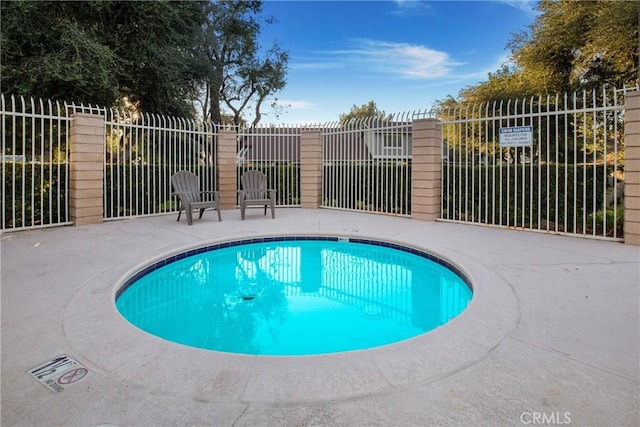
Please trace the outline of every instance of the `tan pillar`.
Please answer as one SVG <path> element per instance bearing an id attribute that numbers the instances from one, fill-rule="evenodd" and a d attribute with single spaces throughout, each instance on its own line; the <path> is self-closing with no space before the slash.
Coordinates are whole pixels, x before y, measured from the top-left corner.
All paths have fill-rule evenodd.
<path id="1" fill-rule="evenodd" d="M 301 132 L 300 155 L 300 164 L 301 208 L 318 209 L 322 200 L 322 167 L 323 163 L 322 156 L 322 137 L 319 129 L 303 129 Z"/>
<path id="2" fill-rule="evenodd" d="M 223 129 L 218 132 L 217 146 L 218 178 L 218 189 L 220 193 L 220 201 L 221 209 L 234 209 L 237 205 L 237 192 L 238 187 L 237 178 L 237 135 L 235 130 Z"/>
<path id="3" fill-rule="evenodd" d="M 635 91 L 626 93 L 625 110 L 625 158 L 624 169 L 625 173 L 624 194 L 624 240 L 626 244 L 635 245 L 640 245 L 640 91 Z"/>
<path id="4" fill-rule="evenodd" d="M 90 224 L 102 223 L 104 215 L 103 196 L 104 157 L 105 147 L 105 123 L 103 116 L 81 113 L 76 113 L 71 116 L 69 159 L 70 180 L 69 211 L 70 219 L 76 226 Z"/>
<path id="5" fill-rule="evenodd" d="M 413 122 L 412 133 L 412 177 L 411 200 L 411 215 L 413 219 L 433 221 L 440 217 L 441 199 L 441 167 L 442 145 L 442 124 L 438 119 L 419 119 Z"/>

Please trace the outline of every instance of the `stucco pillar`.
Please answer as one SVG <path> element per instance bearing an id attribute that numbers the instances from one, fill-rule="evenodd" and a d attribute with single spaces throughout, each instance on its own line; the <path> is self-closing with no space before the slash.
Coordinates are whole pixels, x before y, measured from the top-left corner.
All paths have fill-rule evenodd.
<path id="1" fill-rule="evenodd" d="M 303 129 L 301 132 L 300 155 L 300 164 L 301 208 L 318 209 L 322 199 L 322 139 L 320 130 L 316 129 Z"/>
<path id="2" fill-rule="evenodd" d="M 413 122 L 412 133 L 412 159 L 411 218 L 420 220 L 433 221 L 440 217 L 441 201 L 441 175 L 442 137 L 442 124 L 438 119 L 419 119 Z"/>
<path id="3" fill-rule="evenodd" d="M 81 225 L 102 223 L 104 215 L 103 189 L 104 181 L 105 123 L 104 116 L 82 113 L 75 113 L 71 117 L 69 156 L 69 216 L 74 225 Z"/>
<path id="4" fill-rule="evenodd" d="M 223 129 L 218 132 L 217 146 L 218 178 L 218 189 L 220 193 L 220 201 L 221 209 L 232 209 L 237 207 L 237 193 L 238 186 L 237 179 L 237 135 L 235 130 Z"/>
<path id="5" fill-rule="evenodd" d="M 624 243 L 632 245 L 640 245 L 640 91 L 627 92 L 625 104 L 625 138 L 624 191 Z"/>

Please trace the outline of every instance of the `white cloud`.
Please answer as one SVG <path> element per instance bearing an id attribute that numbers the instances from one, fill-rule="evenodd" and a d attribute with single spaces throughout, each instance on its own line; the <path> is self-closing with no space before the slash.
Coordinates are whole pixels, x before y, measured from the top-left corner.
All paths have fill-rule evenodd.
<path id="1" fill-rule="evenodd" d="M 469 85 L 474 85 L 482 81 L 486 81 L 489 73 L 494 73 L 504 65 L 512 66 L 513 64 L 510 60 L 508 55 L 501 55 L 495 57 L 493 62 L 478 70 L 459 73 L 451 73 L 443 78 L 423 83 L 413 87 L 416 90 L 429 89 L 457 85 L 461 89 Z"/>
<path id="2" fill-rule="evenodd" d="M 368 68 L 382 73 L 393 74 L 406 78 L 421 79 L 430 79 L 443 77 L 449 74 L 452 66 L 460 65 L 451 61 L 447 53 L 431 49 L 422 45 L 414 45 L 407 43 L 388 42 L 366 39 L 356 40 L 358 47 L 348 50 L 333 52 L 344 57 L 346 61 L 366 64 Z"/>
<path id="3" fill-rule="evenodd" d="M 315 62 L 311 61 L 309 62 L 301 62 L 293 63 L 289 65 L 290 69 L 298 71 L 303 70 L 318 70 L 333 69 L 342 67 L 342 64 L 335 62 Z"/>
<path id="4" fill-rule="evenodd" d="M 298 110 L 308 110 L 314 108 L 315 104 L 308 101 L 300 100 L 291 100 L 277 99 L 276 103 L 278 107 L 284 107 L 293 109 Z"/>
<path id="5" fill-rule="evenodd" d="M 392 14 L 401 16 L 404 15 L 416 16 L 423 15 L 429 15 L 433 13 L 432 9 L 432 5 L 427 2 L 415 0 L 394 0 L 396 7 L 392 12 Z"/>

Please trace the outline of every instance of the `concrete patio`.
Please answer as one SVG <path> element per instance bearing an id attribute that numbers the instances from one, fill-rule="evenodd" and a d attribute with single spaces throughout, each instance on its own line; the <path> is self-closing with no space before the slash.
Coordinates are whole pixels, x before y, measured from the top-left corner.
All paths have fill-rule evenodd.
<path id="1" fill-rule="evenodd" d="M 223 210 L 221 223 L 211 211 L 191 226 L 171 215 L 108 222 L 103 224 L 8 233 L 1 235 L 2 383 L 2 426 L 94 426 L 103 424 L 120 426 L 255 425 L 380 425 L 384 426 L 565 424 L 603 426 L 638 426 L 640 422 L 640 248 L 619 243 L 483 227 L 339 211 L 278 208 L 275 221 L 252 209 L 241 222 L 239 210 Z M 417 338 L 374 349 L 321 356 L 271 357 L 228 354 L 185 347 L 148 335 L 129 324 L 115 310 L 114 297 L 119 281 L 154 258 L 213 242 L 262 235 L 279 235 L 295 233 L 369 237 L 403 243 L 432 252 L 455 263 L 472 279 L 475 298 L 461 315 L 444 326 Z M 26 372 L 62 353 L 82 363 L 90 372 L 58 394 L 49 390 Z"/>

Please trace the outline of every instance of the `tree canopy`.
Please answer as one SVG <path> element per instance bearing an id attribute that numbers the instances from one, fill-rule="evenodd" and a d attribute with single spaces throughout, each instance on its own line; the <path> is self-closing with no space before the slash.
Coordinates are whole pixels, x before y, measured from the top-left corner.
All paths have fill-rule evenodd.
<path id="1" fill-rule="evenodd" d="M 339 121 L 343 125 L 353 120 L 357 120 L 368 119 L 370 118 L 383 120 L 387 119 L 391 119 L 392 116 L 387 114 L 383 111 L 378 108 L 375 102 L 372 100 L 365 104 L 359 106 L 353 105 L 350 111 L 346 113 L 340 115 Z"/>
<path id="2" fill-rule="evenodd" d="M 277 92 L 285 87 L 288 59 L 288 54 L 275 42 L 268 50 L 262 51 L 257 39 L 263 23 L 273 23 L 273 19 L 269 17 L 261 19 L 262 1 L 229 0 L 209 3 L 206 8 L 207 20 L 202 29 L 199 50 L 207 65 L 207 74 L 203 85 L 204 99 L 202 103 L 204 117 L 209 118 L 214 122 L 219 123 L 223 121 L 222 107 L 226 107 L 231 113 L 235 125 L 240 124 L 242 113 L 249 107 L 253 107 L 254 112 L 253 125 L 257 125 L 262 116 L 261 109 L 263 103 L 268 96 Z"/>
<path id="3" fill-rule="evenodd" d="M 257 42 L 262 22 L 271 23 L 271 18 L 261 19 L 262 1 L 114 1 L 92 0 L 83 2 L 67 1 L 4 1 L 0 3 L 1 30 L 0 83 L 2 92 L 105 106 L 122 106 L 126 102 L 143 112 L 189 117 L 195 115 L 195 104 L 204 90 L 208 97 L 203 116 L 219 123 L 228 115 L 237 124 L 243 121 L 241 115 L 253 108 L 253 123 L 257 125 L 262 115 L 261 108 L 266 98 L 285 87 L 288 56 L 277 43 L 265 50 Z"/>
<path id="4" fill-rule="evenodd" d="M 540 13 L 528 30 L 513 34 L 506 47 L 510 50 L 511 65 L 506 64 L 494 73 L 489 73 L 487 80 L 462 90 L 459 95 L 461 101 L 481 102 L 571 91 L 611 85 L 618 87 L 635 84 L 638 80 L 638 24 L 639 6 L 637 2 L 603 0 L 593 1 L 541 0 L 536 7 Z"/>
<path id="5" fill-rule="evenodd" d="M 1 3 L 1 84 L 3 92 L 111 106 L 126 98 L 140 110 L 166 114 L 185 115 L 192 111 L 190 99 L 195 93 L 195 84 L 202 76 L 203 70 L 193 53 L 195 39 L 203 19 L 203 2 L 143 2 L 109 1 L 68 2 L 48 1 L 34 2 L 10 1 Z"/>

